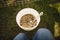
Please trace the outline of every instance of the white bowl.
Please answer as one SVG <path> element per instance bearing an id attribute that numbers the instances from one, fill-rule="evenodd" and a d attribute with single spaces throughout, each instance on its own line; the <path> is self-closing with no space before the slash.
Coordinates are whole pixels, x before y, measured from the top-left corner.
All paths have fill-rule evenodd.
<path id="1" fill-rule="evenodd" d="M 21 28 L 26 31 L 30 31 L 36 28 L 38 25 L 40 21 L 40 16 L 38 12 L 34 9 L 30 8 L 24 8 L 26 9 L 21 9 L 23 10 L 19 11 L 16 17 L 16 21 L 20 28 Z M 26 14 L 31 14 L 35 16 L 37 21 L 37 22 L 36 26 L 35 26 L 31 28 L 26 28 L 21 26 L 20 24 L 20 20 L 23 15 L 25 15 Z M 28 19 L 27 18 L 27 20 L 28 20 Z"/>

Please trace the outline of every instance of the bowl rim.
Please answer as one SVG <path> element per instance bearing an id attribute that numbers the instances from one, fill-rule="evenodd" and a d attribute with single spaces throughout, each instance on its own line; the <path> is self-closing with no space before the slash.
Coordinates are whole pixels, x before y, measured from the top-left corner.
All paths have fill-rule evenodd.
<path id="1" fill-rule="evenodd" d="M 39 14 L 35 9 L 31 8 L 25 8 L 21 10 L 17 13 L 16 20 L 17 23 L 20 28 L 26 31 L 30 31 L 36 28 L 38 25 L 40 21 L 40 17 L 38 17 L 36 16 L 39 16 Z M 21 26 L 19 22 L 21 21 L 19 21 L 23 15 L 25 15 L 26 14 L 30 14 L 35 15 L 37 19 L 37 25 L 31 28 L 26 28 Z M 30 13 L 25 13 L 27 12 L 32 12 Z M 20 17 L 20 18 L 19 19 L 19 17 Z"/>

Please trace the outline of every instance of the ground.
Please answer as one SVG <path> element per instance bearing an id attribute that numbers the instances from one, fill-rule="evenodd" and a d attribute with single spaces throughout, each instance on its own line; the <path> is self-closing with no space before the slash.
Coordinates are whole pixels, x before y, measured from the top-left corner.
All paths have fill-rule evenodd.
<path id="1" fill-rule="evenodd" d="M 30 40 L 32 40 L 32 38 L 36 32 L 39 28 L 46 28 L 50 30 L 54 37 L 54 24 L 55 24 L 55 22 L 58 22 L 60 24 L 60 12 L 58 8 L 60 8 L 60 6 L 58 6 L 56 3 L 60 3 L 60 1 L 59 0 L 51 1 L 50 0 L 48 1 L 48 0 L 40 0 L 40 1 L 30 2 L 26 4 L 23 3 L 23 4 L 17 2 L 15 5 L 13 4 L 13 6 L 10 5 L 10 6 L 3 6 L 2 8 L 0 8 L 0 40 L 13 40 L 13 39 L 18 33 L 21 33 L 21 32 L 26 33 Z M 35 30 L 29 31 L 28 32 L 21 29 L 17 24 L 16 22 L 16 16 L 19 11 L 24 8 L 30 7 L 29 8 L 33 8 L 36 9 L 40 13 L 42 11 L 44 12 L 44 15 L 43 16 L 41 16 L 41 20 L 38 26 L 36 29 L 34 29 Z M 53 6 L 54 4 L 55 6 Z M 16 4 L 17 4 L 17 5 Z M 56 6 L 57 6 L 57 7 Z"/>

